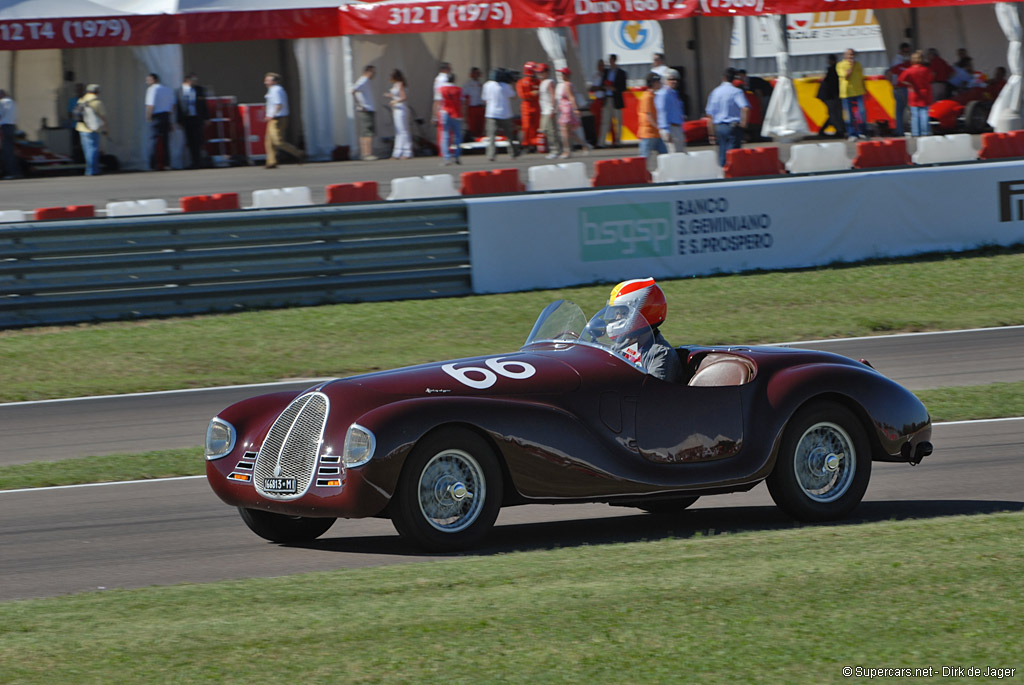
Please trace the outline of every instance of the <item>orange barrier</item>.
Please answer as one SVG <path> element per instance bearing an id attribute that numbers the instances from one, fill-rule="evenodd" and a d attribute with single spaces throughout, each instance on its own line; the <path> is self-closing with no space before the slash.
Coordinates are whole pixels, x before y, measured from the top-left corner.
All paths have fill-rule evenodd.
<path id="1" fill-rule="evenodd" d="M 34 217 L 36 221 L 49 220 L 71 219 L 84 218 L 91 218 L 95 216 L 95 210 L 94 205 L 82 205 L 78 206 L 57 207 L 39 208 L 34 211 Z"/>
<path id="2" fill-rule="evenodd" d="M 523 192 L 526 188 L 519 180 L 518 169 L 497 169 L 483 171 L 465 172 L 461 173 L 461 186 L 460 191 L 462 195 L 475 195 L 509 193 Z"/>
<path id="3" fill-rule="evenodd" d="M 635 157 L 622 159 L 600 160 L 594 163 L 594 175 L 591 182 L 593 187 L 645 184 L 651 182 L 651 175 L 647 168 L 647 160 L 643 157 Z"/>
<path id="4" fill-rule="evenodd" d="M 326 202 L 330 204 L 356 202 L 375 201 L 380 200 L 377 181 L 359 182 L 326 185 Z"/>
<path id="5" fill-rule="evenodd" d="M 907 151 L 906 142 L 904 138 L 867 141 L 857 142 L 857 151 L 852 166 L 859 169 L 869 168 L 906 166 L 911 164 L 911 159 Z"/>
<path id="6" fill-rule="evenodd" d="M 227 210 L 235 210 L 240 209 L 239 197 L 238 193 L 221 193 L 217 194 L 180 197 L 180 208 L 184 212 Z"/>
<path id="7" fill-rule="evenodd" d="M 726 163 L 723 169 L 724 177 L 729 178 L 775 175 L 787 173 L 779 158 L 778 147 L 757 147 L 755 148 L 743 148 L 728 150 L 726 158 Z"/>
<path id="8" fill-rule="evenodd" d="M 984 160 L 1020 157 L 1024 157 L 1024 131 L 1014 131 L 1006 133 L 991 132 L 982 134 L 982 144 L 977 158 Z"/>

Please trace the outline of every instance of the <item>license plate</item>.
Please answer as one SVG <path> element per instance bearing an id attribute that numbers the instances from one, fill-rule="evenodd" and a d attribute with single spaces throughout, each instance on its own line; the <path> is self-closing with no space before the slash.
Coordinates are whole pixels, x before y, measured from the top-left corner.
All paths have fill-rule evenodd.
<path id="1" fill-rule="evenodd" d="M 297 491 L 296 478 L 265 478 L 264 483 L 264 491 L 282 494 L 293 494 Z"/>

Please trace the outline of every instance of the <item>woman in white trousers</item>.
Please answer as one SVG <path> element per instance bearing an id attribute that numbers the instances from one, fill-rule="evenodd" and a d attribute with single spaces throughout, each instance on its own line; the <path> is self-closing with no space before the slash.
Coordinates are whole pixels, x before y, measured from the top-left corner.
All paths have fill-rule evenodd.
<path id="1" fill-rule="evenodd" d="M 409 129 L 409 114 L 406 99 L 406 85 L 404 76 L 400 70 L 396 69 L 391 72 L 390 78 L 392 85 L 388 93 L 390 99 L 393 116 L 395 135 L 392 159 L 408 159 L 412 157 L 412 144 Z"/>

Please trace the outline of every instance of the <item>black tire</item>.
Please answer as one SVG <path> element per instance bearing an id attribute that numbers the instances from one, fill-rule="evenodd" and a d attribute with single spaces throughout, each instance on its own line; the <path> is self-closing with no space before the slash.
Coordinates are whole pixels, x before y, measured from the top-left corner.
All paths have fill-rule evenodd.
<path id="1" fill-rule="evenodd" d="M 276 543 L 299 543 L 312 541 L 327 531 L 337 519 L 331 518 L 317 518 L 292 516 L 239 507 L 239 512 L 243 520 L 252 531 L 263 538 Z"/>
<path id="2" fill-rule="evenodd" d="M 846 516 L 858 505 L 867 489 L 871 468 L 871 453 L 864 427 L 852 412 L 840 404 L 822 401 L 801 409 L 791 419 L 785 430 L 775 467 L 767 479 L 768 489 L 777 506 L 795 519 L 811 522 L 835 520 Z"/>
<path id="3" fill-rule="evenodd" d="M 964 113 L 964 123 L 966 132 L 972 134 L 977 134 L 991 130 L 987 123 L 987 121 L 991 108 L 991 103 L 984 101 L 971 101 L 966 106 Z"/>
<path id="4" fill-rule="evenodd" d="M 657 500 L 637 505 L 639 509 L 654 514 L 675 514 L 681 512 L 694 504 L 700 498 L 696 496 L 691 496 L 665 500 Z"/>
<path id="5" fill-rule="evenodd" d="M 467 549 L 482 540 L 492 527 L 500 509 L 503 489 L 502 471 L 497 458 L 488 442 L 479 435 L 466 429 L 450 428 L 441 430 L 425 438 L 413 451 L 404 466 L 391 506 L 391 517 L 396 530 L 403 536 L 427 551 L 453 551 Z"/>

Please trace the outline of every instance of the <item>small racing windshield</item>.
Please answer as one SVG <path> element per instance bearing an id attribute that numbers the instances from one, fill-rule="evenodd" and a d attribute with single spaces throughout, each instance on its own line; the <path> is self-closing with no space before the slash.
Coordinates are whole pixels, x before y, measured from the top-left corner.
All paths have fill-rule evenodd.
<path id="1" fill-rule="evenodd" d="M 654 335 L 649 324 L 634 305 L 607 305 L 588 321 L 579 306 L 566 300 L 557 300 L 543 310 L 525 342 L 524 347 L 539 343 L 579 344 L 604 350 L 646 373 L 642 358 L 644 352 L 653 343 Z"/>

